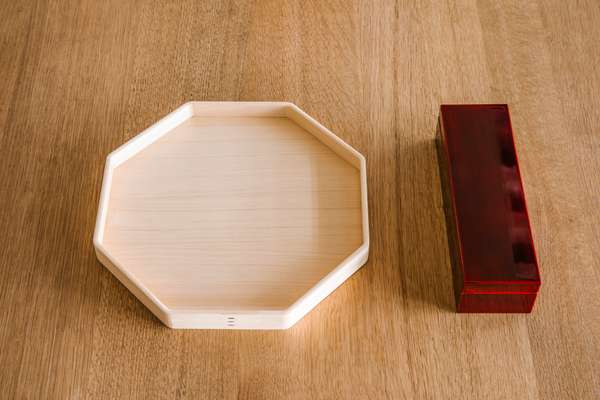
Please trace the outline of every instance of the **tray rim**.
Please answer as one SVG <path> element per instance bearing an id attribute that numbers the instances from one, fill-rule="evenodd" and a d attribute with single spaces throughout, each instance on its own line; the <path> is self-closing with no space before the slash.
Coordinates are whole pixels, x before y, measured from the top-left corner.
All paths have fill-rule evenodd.
<path id="1" fill-rule="evenodd" d="M 120 146 L 109 154 L 106 159 L 93 238 L 94 247 L 98 260 L 145 305 L 148 309 L 168 327 L 178 329 L 286 329 L 292 326 L 306 315 L 319 303 L 367 262 L 370 247 L 369 236 L 366 161 L 364 156 L 294 104 L 289 102 L 190 101 L 182 105 Z M 362 244 L 352 253 L 286 309 L 278 310 L 234 310 L 204 309 L 197 307 L 190 309 L 170 309 L 163 303 L 138 279 L 114 258 L 103 244 L 113 172 L 116 167 L 135 155 L 190 118 L 199 116 L 204 117 L 228 116 L 233 117 L 287 117 L 310 133 L 341 157 L 360 171 Z"/>

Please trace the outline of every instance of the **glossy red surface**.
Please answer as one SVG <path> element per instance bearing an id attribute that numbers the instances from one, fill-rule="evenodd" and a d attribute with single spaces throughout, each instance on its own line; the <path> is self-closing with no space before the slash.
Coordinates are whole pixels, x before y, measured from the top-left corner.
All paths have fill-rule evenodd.
<path id="1" fill-rule="evenodd" d="M 507 105 L 441 105 L 438 129 L 438 152 L 450 250 L 452 259 L 454 283 L 458 312 L 531 312 L 540 283 L 540 278 L 518 163 Z"/>

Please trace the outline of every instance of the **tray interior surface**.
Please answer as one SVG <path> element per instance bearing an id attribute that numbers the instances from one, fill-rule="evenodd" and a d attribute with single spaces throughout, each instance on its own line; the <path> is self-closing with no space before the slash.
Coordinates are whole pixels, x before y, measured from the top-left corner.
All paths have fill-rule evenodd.
<path id="1" fill-rule="evenodd" d="M 283 117 L 195 117 L 189 119 L 115 169 L 110 194 L 104 238 L 104 244 L 119 263 L 123 265 L 170 309 L 214 309 L 281 310 L 291 305 L 353 252 L 362 243 L 360 172 L 291 119 Z"/>

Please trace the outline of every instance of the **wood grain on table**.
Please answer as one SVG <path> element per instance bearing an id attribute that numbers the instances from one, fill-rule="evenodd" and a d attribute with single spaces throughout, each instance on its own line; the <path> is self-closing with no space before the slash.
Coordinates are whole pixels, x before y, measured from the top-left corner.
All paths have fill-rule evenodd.
<path id="1" fill-rule="evenodd" d="M 0 293 L 0 398 L 64 398 L 421 399 L 600 399 L 600 35 L 600 5 L 596 0 L 582 1 L 233 1 L 39 1 L 0 1 Z M 296 103 L 367 157 L 371 230 L 370 261 L 290 331 L 174 331 L 165 327 L 95 259 L 92 238 L 104 160 L 109 152 L 187 100 L 284 100 Z M 542 288 L 532 315 L 459 315 L 455 313 L 434 138 L 439 104 L 472 102 L 509 103 L 542 276 Z"/>

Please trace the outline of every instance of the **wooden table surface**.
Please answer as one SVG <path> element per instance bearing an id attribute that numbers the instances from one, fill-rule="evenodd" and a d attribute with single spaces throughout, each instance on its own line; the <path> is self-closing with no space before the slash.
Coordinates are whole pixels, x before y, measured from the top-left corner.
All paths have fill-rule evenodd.
<path id="1" fill-rule="evenodd" d="M 600 399 L 600 5 L 596 0 L 582 1 L 311 1 L 39 1 L 1 1 L 0 6 L 0 270 L 0 398 L 117 398 L 368 399 Z M 294 102 L 367 156 L 371 231 L 370 261 L 292 329 L 285 331 L 174 331 L 165 327 L 95 259 L 92 238 L 104 160 L 109 152 L 187 100 L 285 100 Z M 436 153 L 432 142 L 440 103 L 503 102 L 510 106 L 543 281 L 532 315 L 461 315 L 455 314 Z"/>

